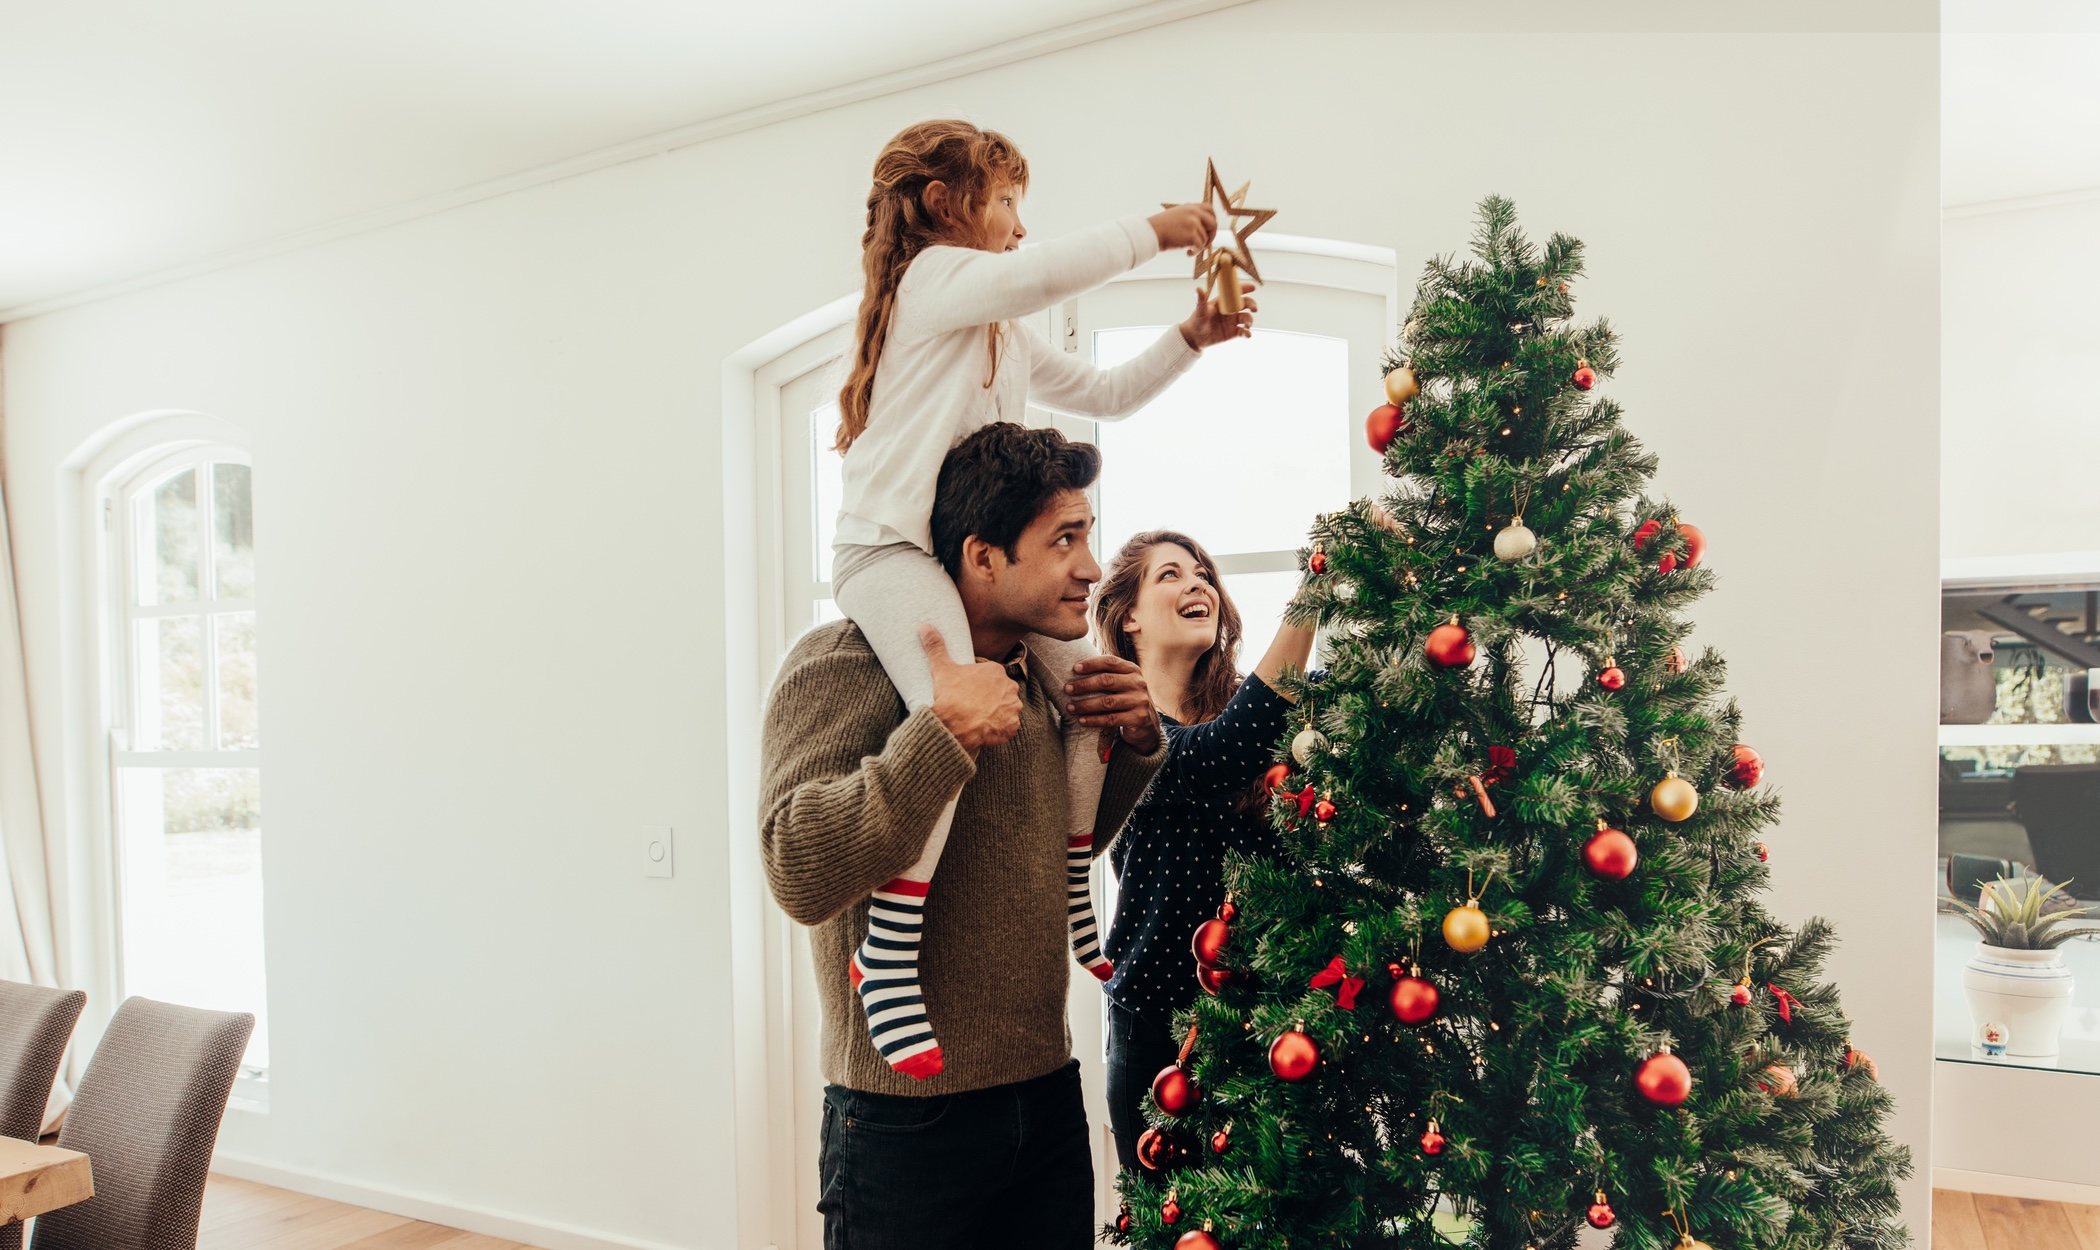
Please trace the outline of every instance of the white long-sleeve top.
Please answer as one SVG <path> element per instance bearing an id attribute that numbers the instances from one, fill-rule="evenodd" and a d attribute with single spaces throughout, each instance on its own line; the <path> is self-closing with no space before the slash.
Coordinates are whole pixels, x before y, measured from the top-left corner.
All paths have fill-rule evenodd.
<path id="1" fill-rule="evenodd" d="M 836 545 L 879 546 L 905 541 L 931 552 L 930 513 L 940 468 L 948 452 L 967 435 L 996 420 L 1022 421 L 1029 402 L 1081 417 L 1118 420 L 1142 407 L 1193 364 L 1198 354 L 1173 327 L 1142 354 L 1115 368 L 1100 371 L 1050 344 L 1038 330 L 1018 320 L 1077 296 L 1154 257 L 1159 249 L 1151 224 L 1142 216 L 1108 223 L 1013 253 L 937 245 L 914 257 L 900 283 L 890 329 L 876 370 L 866 428 L 845 456 Z M 986 326 L 1000 323 L 1000 356 L 993 381 Z"/>

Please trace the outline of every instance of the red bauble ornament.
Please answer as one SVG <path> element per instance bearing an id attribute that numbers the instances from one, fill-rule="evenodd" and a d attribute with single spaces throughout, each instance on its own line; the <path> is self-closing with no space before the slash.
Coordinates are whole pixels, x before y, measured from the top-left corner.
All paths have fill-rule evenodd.
<path id="1" fill-rule="evenodd" d="M 1667 1051 L 1662 1051 L 1642 1061 L 1635 1071 L 1635 1085 L 1641 1096 L 1657 1106 L 1680 1107 L 1687 1099 L 1692 1087 L 1692 1076 L 1687 1066 L 1681 1059 Z"/>
<path id="2" fill-rule="evenodd" d="M 1420 1025 L 1436 1016 L 1440 1000 L 1439 991 L 1431 981 L 1418 975 L 1403 975 L 1396 979 L 1390 994 L 1389 1002 L 1392 1015 L 1403 1024 Z"/>
<path id="3" fill-rule="evenodd" d="M 1162 1205 L 1161 1214 L 1163 1223 L 1170 1226 L 1179 1222 L 1182 1212 L 1178 1203 L 1172 1196 Z"/>
<path id="4" fill-rule="evenodd" d="M 1395 438 L 1406 430 L 1408 422 L 1401 409 L 1391 404 L 1386 404 L 1374 409 L 1366 420 L 1365 429 L 1367 441 L 1374 452 L 1382 456 Z"/>
<path id="5" fill-rule="evenodd" d="M 1442 1153 L 1446 1145 L 1446 1139 L 1436 1127 L 1433 1120 L 1429 1129 L 1422 1134 L 1419 1144 L 1423 1155 L 1436 1156 Z"/>
<path id="6" fill-rule="evenodd" d="M 1632 838 L 1623 831 L 1605 826 L 1600 820 L 1598 831 L 1584 844 L 1583 855 L 1586 865 L 1593 874 L 1605 880 L 1622 881 L 1631 875 L 1638 863 L 1638 849 Z"/>
<path id="7" fill-rule="evenodd" d="M 1756 786 L 1761 780 L 1765 764 L 1757 751 L 1745 744 L 1738 743 L 1733 746 L 1733 763 L 1730 769 L 1724 776 L 1723 783 L 1733 790 L 1745 790 Z"/>
<path id="8" fill-rule="evenodd" d="M 1230 1148 L 1229 1128 L 1219 1130 L 1211 1136 L 1211 1147 L 1214 1153 L 1221 1156 L 1227 1154 Z"/>
<path id="9" fill-rule="evenodd" d="M 1175 1243 L 1175 1250 L 1222 1250 L 1220 1242 L 1210 1231 L 1211 1225 L 1207 1222 L 1203 1230 L 1193 1230 L 1182 1235 Z"/>
<path id="10" fill-rule="evenodd" d="M 1180 1146 L 1174 1139 L 1157 1128 L 1148 1128 L 1138 1135 L 1138 1165 L 1150 1172 L 1162 1172 L 1180 1162 Z"/>
<path id="11" fill-rule="evenodd" d="M 1213 918 L 1202 923 L 1195 932 L 1192 941 L 1192 951 L 1199 964 L 1208 967 L 1215 967 L 1222 964 L 1230 935 L 1229 925 L 1222 919 Z"/>
<path id="12" fill-rule="evenodd" d="M 1300 1030 L 1294 1030 L 1280 1035 L 1270 1048 L 1269 1061 L 1273 1073 L 1281 1080 L 1295 1083 L 1309 1078 L 1317 1068 L 1319 1060 L 1319 1050 L 1316 1042 Z"/>
<path id="13" fill-rule="evenodd" d="M 1575 370 L 1571 379 L 1574 386 L 1581 390 L 1587 391 L 1595 385 L 1596 375 L 1593 369 L 1585 362 L 1581 362 Z"/>
<path id="14" fill-rule="evenodd" d="M 1698 527 L 1686 524 L 1680 524 L 1677 528 L 1687 543 L 1687 553 L 1683 559 L 1682 566 L 1687 569 L 1696 568 L 1702 560 L 1706 545 L 1703 533 Z"/>
<path id="15" fill-rule="evenodd" d="M 1216 913 L 1218 918 L 1230 924 L 1236 921 L 1239 913 L 1238 905 L 1229 896 L 1222 901 Z"/>
<path id="16" fill-rule="evenodd" d="M 1761 841 L 1755 844 L 1755 851 L 1758 857 L 1761 862 L 1769 862 L 1770 856 L 1770 851 L 1768 845 Z"/>
<path id="17" fill-rule="evenodd" d="M 1226 969 L 1203 966 L 1199 964 L 1196 971 L 1197 979 L 1204 990 L 1213 995 L 1219 994 L 1225 986 L 1233 981 L 1234 973 Z"/>
<path id="18" fill-rule="evenodd" d="M 1320 824 L 1325 824 L 1333 820 L 1338 813 L 1337 806 L 1330 801 L 1323 798 L 1316 803 L 1313 810 L 1313 816 Z"/>
<path id="19" fill-rule="evenodd" d="M 1327 571 L 1328 561 L 1324 551 L 1316 550 L 1308 557 L 1308 570 L 1315 575 L 1321 575 Z"/>
<path id="20" fill-rule="evenodd" d="M 1262 782 L 1265 794 L 1274 796 L 1290 776 L 1290 765 L 1283 763 L 1278 763 L 1271 766 L 1265 773 Z"/>
<path id="21" fill-rule="evenodd" d="M 1193 1109 L 1201 1097 L 1201 1090 L 1178 1063 L 1163 1068 L 1156 1076 L 1151 1086 L 1152 1098 L 1161 1111 L 1167 1115 L 1179 1117 Z"/>
<path id="22" fill-rule="evenodd" d="M 1736 1006 L 1747 1006 L 1751 1001 L 1753 996 L 1750 987 L 1747 982 L 1740 982 L 1732 988 L 1730 995 L 1730 1002 Z"/>
<path id="23" fill-rule="evenodd" d="M 1596 1195 L 1596 1200 L 1588 1209 L 1586 1220 L 1591 1227 L 1599 1229 L 1608 1229 L 1615 1221 L 1615 1214 L 1609 1205 L 1605 1193 L 1599 1189 Z"/>
<path id="24" fill-rule="evenodd" d="M 1626 682 L 1626 676 L 1623 670 L 1615 665 L 1610 665 L 1598 673 L 1596 680 L 1601 687 L 1610 691 L 1617 691 L 1623 688 Z"/>
<path id="25" fill-rule="evenodd" d="M 1429 633 L 1424 652 L 1432 662 L 1443 667 L 1462 667 L 1472 663 L 1476 655 L 1476 649 L 1467 630 L 1455 620 L 1438 626 Z"/>
<path id="26" fill-rule="evenodd" d="M 1115 1223 L 1116 1230 L 1119 1234 L 1128 1235 L 1132 1230 L 1134 1221 L 1127 1207 L 1123 1207 L 1120 1211 Z"/>
<path id="27" fill-rule="evenodd" d="M 1147 1170 L 1156 1172 L 1172 1166 L 1177 1152 L 1172 1139 L 1158 1128 L 1148 1128 L 1140 1135 L 1135 1150 L 1136 1157 L 1141 1166 Z"/>

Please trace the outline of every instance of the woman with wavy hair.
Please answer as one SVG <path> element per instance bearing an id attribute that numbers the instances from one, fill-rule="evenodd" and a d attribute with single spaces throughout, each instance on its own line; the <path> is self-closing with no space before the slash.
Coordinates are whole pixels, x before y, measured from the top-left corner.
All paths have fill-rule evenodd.
<path id="1" fill-rule="evenodd" d="M 1168 732 L 1168 760 L 1108 853 L 1120 890 L 1106 948 L 1115 970 L 1104 986 L 1109 999 L 1108 1093 L 1111 1122 L 1123 1167 L 1135 1167 L 1135 1141 L 1145 1127 L 1141 1106 L 1154 1075 L 1177 1058 L 1180 1039 L 1171 1035 L 1171 1018 L 1197 994 L 1189 943 L 1192 932 L 1221 905 L 1225 854 L 1272 855 L 1279 848 L 1260 799 L 1260 782 L 1288 722 L 1292 701 L 1274 687 L 1285 668 L 1305 669 L 1314 643 L 1314 630 L 1284 622 L 1252 673 L 1242 678 L 1237 666 L 1242 621 L 1205 548 L 1184 533 L 1159 529 L 1131 537 L 1113 559 L 1094 603 L 1097 645 L 1140 666 Z"/>

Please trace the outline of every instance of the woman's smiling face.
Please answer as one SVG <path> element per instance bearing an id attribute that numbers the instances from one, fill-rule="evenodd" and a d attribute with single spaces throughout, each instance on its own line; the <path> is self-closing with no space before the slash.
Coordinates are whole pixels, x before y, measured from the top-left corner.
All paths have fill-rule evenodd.
<path id="1" fill-rule="evenodd" d="M 1149 550 L 1135 603 L 1124 629 L 1135 637 L 1141 649 L 1157 654 L 1164 651 L 1206 651 L 1215 644 L 1219 625 L 1219 602 L 1212 570 L 1201 564 L 1189 550 L 1177 543 L 1159 543 Z"/>

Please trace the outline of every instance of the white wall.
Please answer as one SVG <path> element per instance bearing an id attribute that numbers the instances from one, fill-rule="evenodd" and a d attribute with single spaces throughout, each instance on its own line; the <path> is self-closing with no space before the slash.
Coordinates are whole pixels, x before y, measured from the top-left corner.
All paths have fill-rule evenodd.
<path id="1" fill-rule="evenodd" d="M 261 572 L 273 1098 L 268 1116 L 234 1116 L 226 1148 L 273 1166 L 636 1245 L 729 1246 L 733 1196 L 727 846 L 754 833 L 723 761 L 749 745 L 752 709 L 725 701 L 734 665 L 718 589 L 749 573 L 748 542 L 724 521 L 720 368 L 740 345 L 852 287 L 866 169 L 879 143 L 905 121 L 959 112 L 1015 134 L 1035 168 L 1029 224 L 1045 235 L 1194 193 L 1206 155 L 1283 210 L 1275 229 L 1396 248 L 1405 268 L 1464 244 L 1481 194 L 1511 194 L 1530 228 L 1585 237 L 1595 275 L 1577 296 L 1624 332 L 1627 364 L 1614 388 L 1663 462 L 1661 483 L 1707 532 L 1723 587 L 1703 606 L 1698 641 L 1723 647 L 1789 814 L 1773 841 L 1780 912 L 1837 916 L 1848 940 L 1836 964 L 1858 1031 L 1903 1104 L 1894 1130 L 1925 1158 L 1928 1081 L 1933 624 L 1936 265 L 1935 45 L 1930 33 L 1819 35 L 1817 5 L 1774 6 L 1762 34 L 1674 35 L 1675 6 L 1498 5 L 1510 33 L 1469 32 L 1449 8 L 1276 0 L 739 135 L 367 235 L 6 327 L 6 463 L 47 792 L 60 793 L 62 630 L 56 614 L 59 464 L 109 422 L 153 407 L 204 410 L 253 434 Z M 634 827 L 678 826 L 679 877 L 641 878 Z M 1907 1191 L 1914 1228 L 1925 1229 L 1923 1180 Z"/>
<path id="2" fill-rule="evenodd" d="M 2088 575 L 2100 573 L 2100 401 L 2091 382 L 2100 372 L 2100 340 L 2092 331 L 2088 294 L 2100 276 L 2100 196 L 2077 202 L 2037 203 L 1988 212 L 1958 211 L 1948 215 L 1942 234 L 1943 380 L 1941 493 L 1943 554 L 1953 570 L 1978 574 L 1998 561 Z M 1935 1065 L 1934 1157 L 1946 1183 L 1958 1187 L 2091 1201 L 2100 1196 L 2100 1157 L 2090 1150 L 2064 1150 L 2100 1119 L 2100 1078 L 2078 1073 L 2020 1072 L 1950 1063 Z M 1959 977 L 1959 968 L 1940 968 L 1941 977 Z"/>
<path id="3" fill-rule="evenodd" d="M 2078 201 L 1991 212 L 1950 214 L 1943 229 L 1943 364 L 1942 553 L 1950 559 L 2100 551 L 2100 394 L 2092 385 L 2100 370 L 2100 340 L 2091 321 L 2090 292 L 2100 276 L 2100 194 Z"/>

